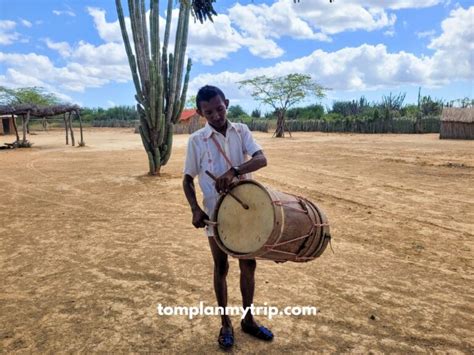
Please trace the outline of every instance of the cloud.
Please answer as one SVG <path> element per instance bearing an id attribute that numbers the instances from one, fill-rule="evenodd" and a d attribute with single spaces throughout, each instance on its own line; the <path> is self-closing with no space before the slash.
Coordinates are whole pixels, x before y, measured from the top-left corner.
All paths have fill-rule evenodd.
<path id="1" fill-rule="evenodd" d="M 440 80 L 444 80 L 448 81 L 457 78 L 462 78 L 474 80 L 474 28 L 473 24 L 474 12 L 474 5 L 467 9 L 458 8 L 450 12 L 450 16 L 442 22 L 441 26 L 443 31 L 441 35 L 430 42 L 429 48 L 436 51 L 433 57 L 434 65 L 434 71 L 433 76 Z"/>
<path id="2" fill-rule="evenodd" d="M 88 62 L 78 62 L 73 59 L 64 66 L 60 67 L 56 67 L 47 56 L 31 53 L 27 54 L 9 53 L 4 53 L 0 52 L 0 63 L 8 67 L 5 74 L 0 77 L 0 85 L 15 86 L 42 86 L 46 88 L 52 87 L 63 90 L 82 92 L 87 88 L 94 87 L 100 87 L 111 82 L 123 82 L 131 80 L 130 70 L 126 62 L 122 64 L 114 63 L 112 58 L 108 63 L 96 64 L 97 58 L 92 56 Z M 92 48 L 80 44 L 78 48 L 81 48 L 80 54 L 84 54 L 87 50 Z M 106 49 L 100 48 L 101 53 L 105 53 Z M 72 53 L 70 58 L 74 58 L 77 53 Z"/>
<path id="3" fill-rule="evenodd" d="M 89 14 L 93 17 L 95 27 L 98 31 L 100 38 L 107 42 L 113 42 L 122 43 L 122 36 L 120 30 L 120 26 L 118 20 L 110 23 L 105 20 L 106 11 L 98 8 L 88 7 L 87 10 Z M 127 22 L 129 23 L 129 18 L 127 18 Z"/>
<path id="4" fill-rule="evenodd" d="M 472 7 L 468 9 L 456 8 L 442 23 L 442 33 L 431 41 L 429 47 L 434 53 L 430 56 L 419 56 L 402 51 L 390 52 L 384 44 L 374 45 L 368 44 L 345 48 L 332 52 L 317 50 L 306 56 L 290 61 L 282 61 L 272 66 L 255 67 L 242 72 L 226 72 L 198 75 L 191 82 L 190 92 L 195 92 L 200 86 L 210 83 L 216 83 L 223 88 L 230 97 L 239 99 L 246 97 L 243 91 L 239 90 L 236 82 L 259 75 L 282 75 L 297 72 L 310 74 L 324 86 L 340 90 L 363 90 L 410 85 L 441 85 L 452 81 L 472 78 L 474 35 L 470 23 L 474 11 Z M 13 85 L 54 87 L 59 90 L 82 91 L 92 87 L 100 87 L 112 82 L 126 82 L 132 80 L 117 21 L 107 24 L 104 11 L 90 8 L 89 11 L 100 35 L 106 43 L 96 45 L 82 41 L 74 45 L 49 39 L 44 40 L 48 48 L 58 51 L 67 64 L 57 67 L 47 56 L 35 54 L 0 53 L 0 65 L 8 69 L 0 77 L 0 85 Z M 194 22 L 190 23 L 189 55 L 202 63 L 211 64 L 226 57 L 242 48 L 246 47 L 256 55 L 269 55 L 278 56 L 282 50 L 275 40 L 285 32 L 279 30 L 275 35 L 265 30 L 269 22 L 260 29 L 265 35 L 253 35 L 253 29 L 245 32 L 234 29 L 231 14 L 217 16 L 214 23 L 208 23 L 203 26 Z M 15 27 L 15 22 L 1 21 L 0 29 L 12 32 Z M 387 6 L 397 7 L 408 6 L 409 1 L 391 2 Z M 297 30 L 304 33 L 301 28 L 292 30 L 295 36 Z M 431 2 L 419 0 L 426 6 Z M 314 26 L 309 29 L 317 34 Z M 378 8 L 379 13 L 385 9 Z"/>
<path id="5" fill-rule="evenodd" d="M 0 45 L 8 45 L 13 43 L 20 38 L 20 34 L 14 31 L 16 24 L 14 21 L 8 20 L 0 20 Z"/>
<path id="6" fill-rule="evenodd" d="M 65 15 L 73 17 L 77 16 L 76 15 L 73 11 L 67 10 L 63 11 L 57 10 L 53 10 L 52 12 L 53 14 L 58 16 Z"/>
<path id="7" fill-rule="evenodd" d="M 21 24 L 26 27 L 30 28 L 32 27 L 32 23 L 30 21 L 23 19 L 21 19 Z"/>
<path id="8" fill-rule="evenodd" d="M 61 56 L 66 58 L 70 56 L 72 52 L 72 50 L 70 46 L 67 42 L 55 42 L 48 38 L 44 39 L 44 41 L 46 44 L 48 48 L 58 51 L 58 52 Z"/>
<path id="9" fill-rule="evenodd" d="M 369 90 L 410 85 L 436 86 L 459 80 L 473 80 L 474 30 L 472 24 L 474 6 L 467 9 L 460 8 L 452 11 L 449 17 L 442 22 L 443 33 L 431 41 L 429 47 L 435 51 L 432 56 L 419 56 L 402 51 L 390 53 L 384 44 L 374 45 L 365 44 L 357 47 L 344 48 L 334 52 L 328 52 L 317 50 L 307 56 L 290 61 L 284 61 L 270 67 L 252 68 L 240 73 L 227 71 L 219 73 L 197 75 L 190 83 L 190 92 L 194 92 L 200 87 L 207 84 L 217 83 L 231 98 L 245 98 L 245 91 L 239 90 L 237 82 L 260 75 L 275 76 L 285 75 L 296 72 L 308 74 L 324 86 L 339 90 Z"/>
<path id="10" fill-rule="evenodd" d="M 428 30 L 430 31 L 425 31 L 417 32 L 415 33 L 417 37 L 421 39 L 422 38 L 427 38 L 433 37 L 436 33 L 436 31 L 434 30 Z"/>

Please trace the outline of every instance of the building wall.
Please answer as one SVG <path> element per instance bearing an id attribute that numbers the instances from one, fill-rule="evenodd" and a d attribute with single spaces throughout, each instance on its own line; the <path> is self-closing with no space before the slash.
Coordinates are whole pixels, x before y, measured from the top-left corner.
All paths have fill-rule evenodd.
<path id="1" fill-rule="evenodd" d="M 442 121 L 440 131 L 440 139 L 465 139 L 474 140 L 474 122 L 462 122 L 446 121 Z"/>
<path id="2" fill-rule="evenodd" d="M 13 123 L 13 119 L 10 117 L 1 117 L 0 120 L 0 135 L 5 135 L 9 134 L 10 135 L 15 134 L 14 126 Z M 4 127 L 4 125 L 6 129 L 7 128 L 5 131 Z"/>

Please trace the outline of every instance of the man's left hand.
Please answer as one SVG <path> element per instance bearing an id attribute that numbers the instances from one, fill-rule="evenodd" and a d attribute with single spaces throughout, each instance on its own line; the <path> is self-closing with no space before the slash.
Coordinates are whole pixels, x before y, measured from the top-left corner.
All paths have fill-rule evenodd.
<path id="1" fill-rule="evenodd" d="M 229 188 L 232 183 L 233 179 L 235 178 L 235 174 L 233 169 L 231 168 L 225 173 L 217 178 L 215 186 L 216 186 L 216 190 L 220 193 L 224 193 L 228 192 Z"/>

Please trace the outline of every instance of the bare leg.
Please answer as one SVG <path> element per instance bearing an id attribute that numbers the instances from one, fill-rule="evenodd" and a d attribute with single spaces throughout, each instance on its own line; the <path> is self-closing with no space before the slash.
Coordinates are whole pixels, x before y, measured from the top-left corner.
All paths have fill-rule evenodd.
<path id="1" fill-rule="evenodd" d="M 255 279 L 256 261 L 253 259 L 239 259 L 240 272 L 240 287 L 242 296 L 243 306 L 244 308 L 252 306 L 253 301 L 255 286 Z M 249 325 L 257 325 L 254 319 L 252 313 L 248 312 L 245 317 L 244 322 Z"/>
<path id="2" fill-rule="evenodd" d="M 229 269 L 228 256 L 220 249 L 216 243 L 214 237 L 209 238 L 209 243 L 213 257 L 214 263 L 214 288 L 218 305 L 218 306 L 226 308 L 228 299 L 226 277 Z M 232 328 L 232 324 L 230 319 L 228 315 L 222 315 L 222 327 L 230 329 Z"/>

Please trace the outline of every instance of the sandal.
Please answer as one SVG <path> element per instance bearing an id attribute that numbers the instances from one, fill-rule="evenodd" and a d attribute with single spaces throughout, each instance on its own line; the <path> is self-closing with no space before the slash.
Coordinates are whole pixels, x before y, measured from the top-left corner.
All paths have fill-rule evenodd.
<path id="1" fill-rule="evenodd" d="M 224 327 L 221 327 L 221 329 L 218 337 L 218 341 L 219 345 L 222 349 L 226 350 L 230 349 L 233 345 L 234 343 L 234 339 L 233 330 L 231 327 L 230 332 L 228 329 L 226 332 Z"/>
<path id="2" fill-rule="evenodd" d="M 248 334 L 257 338 L 265 341 L 269 341 L 273 340 L 274 336 L 272 332 L 267 328 L 263 326 L 252 326 L 245 324 L 243 320 L 242 319 L 241 324 L 242 331 Z"/>

